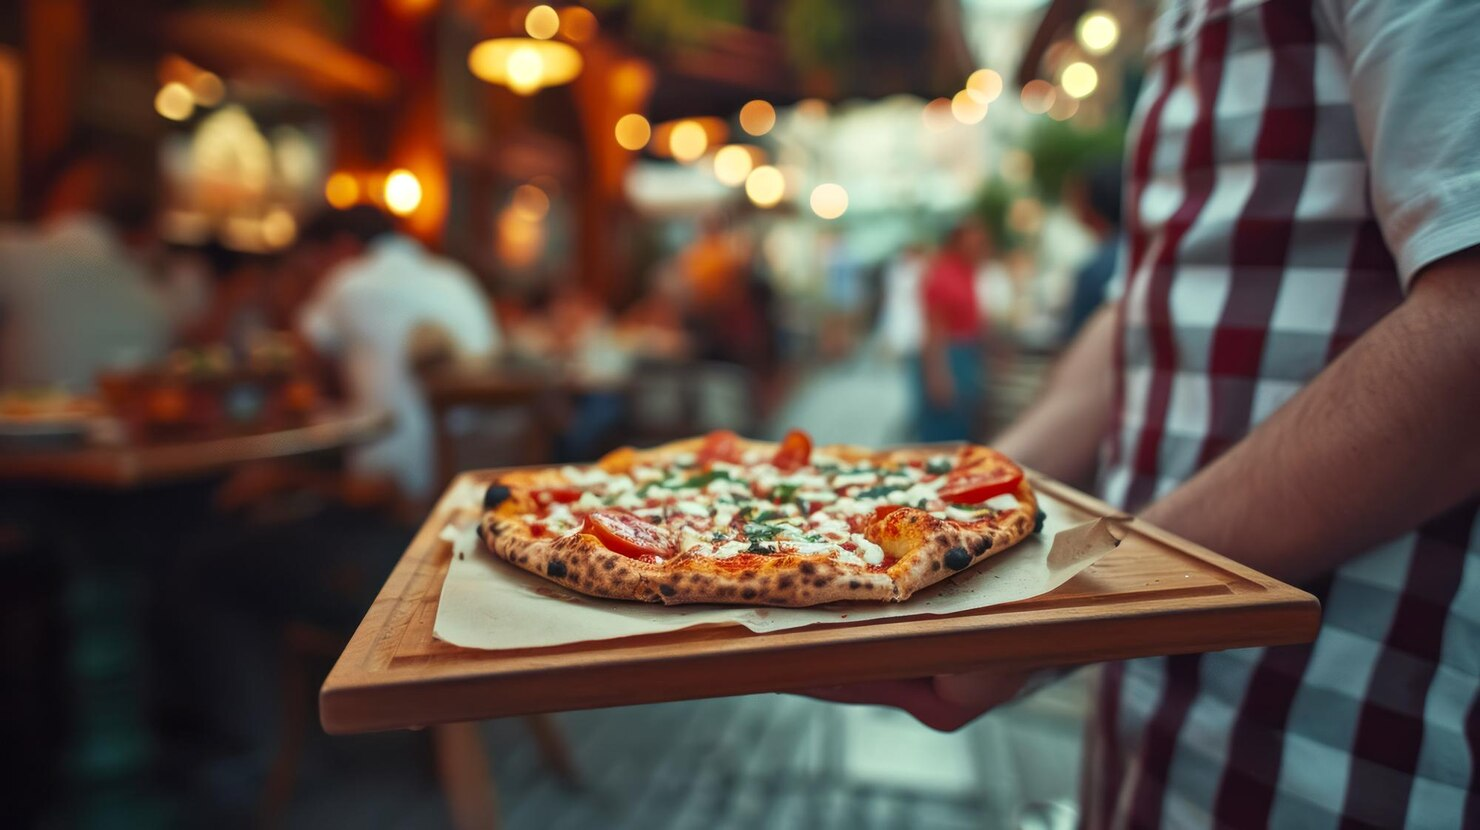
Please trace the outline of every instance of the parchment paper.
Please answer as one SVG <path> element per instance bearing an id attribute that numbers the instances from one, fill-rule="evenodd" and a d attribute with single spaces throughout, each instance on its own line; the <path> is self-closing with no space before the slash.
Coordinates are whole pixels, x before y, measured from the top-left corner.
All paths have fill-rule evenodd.
<path id="1" fill-rule="evenodd" d="M 951 614 L 1029 598 L 1051 591 L 1115 548 L 1123 534 L 1120 518 L 1104 518 L 1075 526 L 1054 500 L 1039 499 L 1047 515 L 1044 531 L 952 578 L 922 590 L 904 603 L 839 603 L 808 608 L 723 607 L 703 605 L 668 606 L 594 598 L 571 591 L 500 560 L 486 548 L 476 532 L 481 488 L 469 486 L 448 501 L 459 506 L 441 535 L 454 549 L 434 626 L 434 636 L 459 647 L 489 650 L 535 648 L 670 632 L 704 625 L 738 625 L 760 633 L 807 626 L 848 623 L 878 619 Z"/>

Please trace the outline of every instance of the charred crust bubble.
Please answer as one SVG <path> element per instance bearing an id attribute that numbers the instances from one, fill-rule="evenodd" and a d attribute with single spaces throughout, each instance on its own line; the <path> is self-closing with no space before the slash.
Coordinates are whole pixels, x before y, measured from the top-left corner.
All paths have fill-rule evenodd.
<path id="1" fill-rule="evenodd" d="M 854 579 L 849 581 L 849 588 L 853 590 L 857 590 L 862 587 L 859 580 Z"/>
<path id="2" fill-rule="evenodd" d="M 803 562 L 799 565 L 799 569 L 802 574 L 810 576 L 815 574 L 817 571 L 816 565 L 811 562 Z"/>
<path id="3" fill-rule="evenodd" d="M 970 565 L 972 561 L 972 556 L 966 548 L 958 546 L 952 548 L 946 552 L 944 559 L 944 564 L 951 569 L 959 571 L 964 569 Z"/>
<path id="4" fill-rule="evenodd" d="M 603 568 L 609 571 L 614 569 L 616 565 L 616 560 L 608 558 L 603 564 Z"/>
<path id="5" fill-rule="evenodd" d="M 494 509 L 508 499 L 511 495 L 511 489 L 504 485 L 495 483 L 486 488 L 484 499 L 484 509 Z"/>
<path id="6" fill-rule="evenodd" d="M 1041 533 L 1043 529 L 1046 518 L 1046 513 L 1041 509 L 1036 510 L 1035 520 L 1034 533 Z"/>
<path id="7" fill-rule="evenodd" d="M 779 589 L 786 589 L 790 587 L 795 583 L 791 576 L 784 576 L 778 580 L 777 585 Z"/>
<path id="8" fill-rule="evenodd" d="M 992 545 L 987 538 L 983 537 L 977 537 L 969 543 L 971 553 L 973 557 L 981 556 Z"/>
<path id="9" fill-rule="evenodd" d="M 677 589 L 673 585 L 665 584 L 661 584 L 659 587 L 659 591 L 665 596 L 673 596 L 677 593 Z"/>
<path id="10" fill-rule="evenodd" d="M 563 578 L 567 575 L 567 568 L 565 564 L 558 560 L 551 560 L 547 566 L 547 572 L 550 577 Z"/>
<path id="11" fill-rule="evenodd" d="M 753 588 L 748 587 L 742 590 L 741 595 L 743 598 L 748 600 L 753 599 L 757 596 L 757 591 Z"/>

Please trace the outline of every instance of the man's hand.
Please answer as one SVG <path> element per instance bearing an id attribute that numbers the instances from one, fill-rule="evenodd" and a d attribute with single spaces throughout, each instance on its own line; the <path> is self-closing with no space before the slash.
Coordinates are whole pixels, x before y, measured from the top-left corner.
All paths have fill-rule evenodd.
<path id="1" fill-rule="evenodd" d="M 1013 699 L 1025 686 L 1032 673 L 1025 670 L 1006 670 L 889 681 L 881 681 L 810 689 L 801 693 L 816 698 L 841 703 L 891 706 L 906 711 L 926 726 L 945 732 L 954 731 L 994 708 Z"/>

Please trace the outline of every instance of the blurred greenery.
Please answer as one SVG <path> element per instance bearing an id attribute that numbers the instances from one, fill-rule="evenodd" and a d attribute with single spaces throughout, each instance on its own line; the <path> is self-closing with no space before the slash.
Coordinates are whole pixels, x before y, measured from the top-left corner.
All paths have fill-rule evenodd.
<path id="1" fill-rule="evenodd" d="M 747 24 L 747 3 L 743 0 L 589 0 L 588 5 L 597 9 L 626 7 L 629 11 L 633 38 L 652 48 L 662 49 L 701 43 L 719 28 Z M 788 0 L 781 4 L 775 24 L 783 41 L 787 55 L 794 67 L 802 71 L 823 70 L 842 71 L 850 62 L 855 9 L 847 0 Z"/>
<path id="2" fill-rule="evenodd" d="M 1064 184 L 1073 173 L 1107 162 L 1116 162 L 1122 157 L 1126 124 L 1113 122 L 1097 128 L 1086 128 L 1067 121 L 1062 122 L 1044 119 L 1027 136 L 1025 149 L 1033 159 L 1033 178 L 1038 195 L 1047 202 L 1056 202 L 1061 198 Z"/>
<path id="3" fill-rule="evenodd" d="M 824 69 L 841 72 L 852 60 L 853 9 L 846 0 L 790 0 L 781 9 L 779 27 L 789 59 L 796 68 L 803 71 Z"/>

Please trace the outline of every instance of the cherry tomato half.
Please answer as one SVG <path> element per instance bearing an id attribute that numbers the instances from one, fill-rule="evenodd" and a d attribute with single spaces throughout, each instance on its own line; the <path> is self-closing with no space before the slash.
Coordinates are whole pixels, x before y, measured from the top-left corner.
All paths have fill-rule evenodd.
<path id="1" fill-rule="evenodd" d="M 541 503 L 572 503 L 578 500 L 582 494 L 582 490 L 575 487 L 552 487 L 536 491 L 535 499 Z"/>
<path id="2" fill-rule="evenodd" d="M 1003 461 L 988 467 L 976 467 L 969 473 L 952 479 L 940 490 L 940 498 L 949 503 L 962 504 L 977 504 L 1002 494 L 1015 492 L 1023 478 L 1023 471 L 1012 463 Z"/>
<path id="3" fill-rule="evenodd" d="M 873 521 L 878 521 L 884 518 L 890 514 L 904 507 L 904 505 L 892 504 L 884 504 L 876 507 L 873 516 Z"/>
<path id="4" fill-rule="evenodd" d="M 697 453 L 697 462 L 701 465 L 706 465 L 714 461 L 723 461 L 733 463 L 741 461 L 740 437 L 731 430 L 717 430 L 709 433 L 705 438 Z"/>
<path id="5" fill-rule="evenodd" d="M 612 551 L 631 558 L 651 562 L 657 558 L 671 556 L 671 544 L 668 536 L 663 530 L 631 514 L 615 512 L 597 512 L 587 516 L 582 531 L 594 535 L 602 544 Z"/>
<path id="6" fill-rule="evenodd" d="M 792 472 L 809 464 L 812 451 L 812 442 L 808 434 L 803 431 L 794 429 L 785 436 L 772 462 L 777 469 L 783 472 Z"/>

